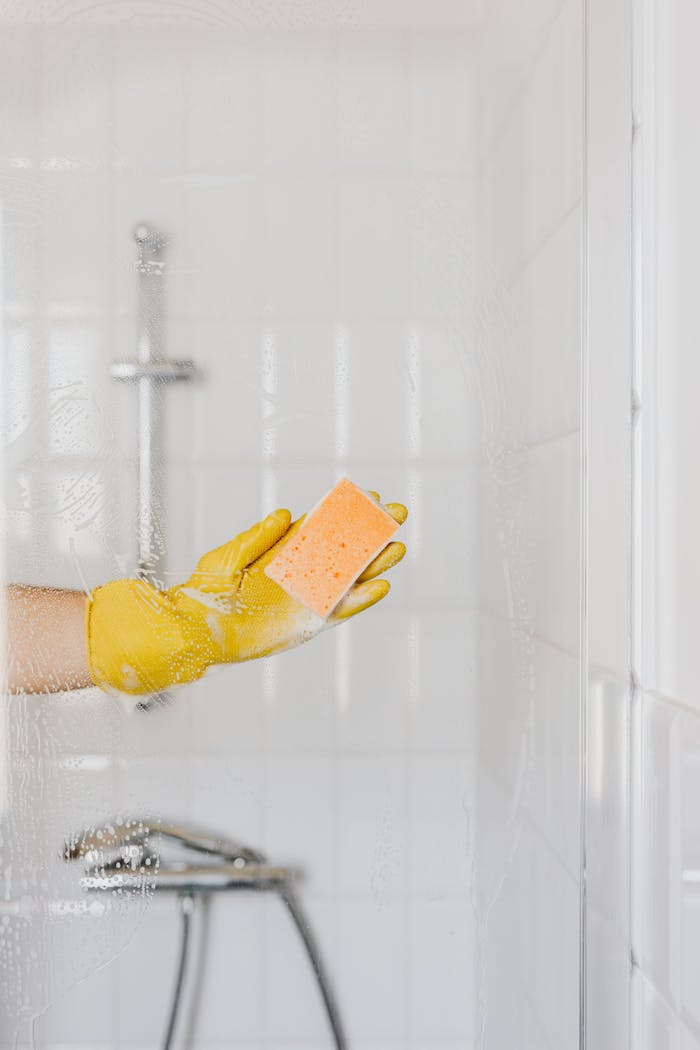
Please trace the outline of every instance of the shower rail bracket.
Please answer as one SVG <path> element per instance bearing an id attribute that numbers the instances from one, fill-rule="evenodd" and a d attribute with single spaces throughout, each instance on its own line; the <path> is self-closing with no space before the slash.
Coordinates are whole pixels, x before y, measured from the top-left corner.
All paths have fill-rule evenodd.
<path id="1" fill-rule="evenodd" d="M 161 361 L 155 361 L 121 360 L 113 362 L 111 366 L 111 377 L 119 381 L 134 382 L 143 379 L 149 379 L 164 382 L 187 382 L 196 378 L 197 370 L 193 360 L 170 360 L 166 359 Z"/>

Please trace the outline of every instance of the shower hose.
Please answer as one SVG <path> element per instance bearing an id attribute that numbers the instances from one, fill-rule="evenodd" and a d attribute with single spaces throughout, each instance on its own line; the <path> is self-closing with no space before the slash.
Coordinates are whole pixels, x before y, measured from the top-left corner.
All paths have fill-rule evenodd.
<path id="1" fill-rule="evenodd" d="M 347 1050 L 347 1045 L 335 996 L 324 971 L 319 950 L 299 900 L 291 886 L 285 885 L 278 893 L 294 924 L 301 939 L 316 979 L 322 999 L 336 1050 Z M 195 893 L 187 892 L 179 895 L 180 915 L 180 942 L 172 997 L 162 1050 L 174 1050 L 174 1040 L 183 1001 L 183 996 L 191 953 L 191 931 L 192 917 L 196 906 Z"/>

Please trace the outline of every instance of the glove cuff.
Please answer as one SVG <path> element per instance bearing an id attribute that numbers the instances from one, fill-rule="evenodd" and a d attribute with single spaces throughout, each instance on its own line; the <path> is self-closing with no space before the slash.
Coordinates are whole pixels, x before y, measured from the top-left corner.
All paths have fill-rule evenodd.
<path id="1" fill-rule="evenodd" d="M 145 581 L 136 579 L 123 579 L 114 581 L 96 589 L 86 604 L 86 642 L 90 672 L 95 684 L 106 691 L 114 690 L 134 695 L 154 693 L 201 677 L 208 666 L 196 637 L 189 637 L 188 624 L 178 613 L 167 592 L 161 592 Z"/>

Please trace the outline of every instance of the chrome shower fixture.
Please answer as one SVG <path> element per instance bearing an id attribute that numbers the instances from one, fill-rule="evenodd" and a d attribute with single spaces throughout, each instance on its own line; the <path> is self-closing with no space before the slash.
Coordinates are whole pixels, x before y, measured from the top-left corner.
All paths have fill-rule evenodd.
<path id="1" fill-rule="evenodd" d="M 301 939 L 312 968 L 328 1019 L 336 1050 L 346 1050 L 347 1046 L 337 1003 L 314 936 L 296 892 L 298 873 L 289 868 L 270 865 L 262 853 L 243 844 L 187 824 L 175 824 L 145 818 L 121 818 L 88 828 L 71 837 L 64 845 L 63 856 L 68 862 L 83 861 L 85 871 L 79 881 L 82 890 L 120 895 L 131 892 L 170 892 L 178 896 L 181 924 L 181 937 L 172 998 L 162 1050 L 172 1050 L 181 1010 L 190 954 L 192 920 L 202 900 L 213 894 L 238 890 L 276 893 L 286 909 Z"/>
<path id="2" fill-rule="evenodd" d="M 166 236 L 146 223 L 139 223 L 132 232 L 137 250 L 136 264 L 138 279 L 138 318 L 136 358 L 114 361 L 111 367 L 111 375 L 116 380 L 136 383 L 138 391 L 138 574 L 153 583 L 162 573 L 164 556 L 163 523 L 158 517 L 162 504 L 160 479 L 163 461 L 159 406 L 155 388 L 167 383 L 191 381 L 197 375 L 193 360 L 169 360 L 165 354 L 165 325 L 164 297 Z"/>
<path id="3" fill-rule="evenodd" d="M 158 395 L 164 384 L 191 381 L 197 374 L 193 360 L 170 360 L 165 353 L 165 319 L 164 300 L 166 235 L 143 221 L 134 227 L 133 236 L 136 247 L 136 262 L 138 295 L 136 357 L 112 362 L 111 376 L 118 381 L 136 383 L 138 393 L 138 510 L 137 519 L 138 575 L 156 585 L 162 579 L 165 569 L 165 537 L 163 517 L 163 450 L 161 408 Z M 158 702 L 167 700 L 167 694 L 155 694 L 140 701 L 138 707 L 144 711 L 158 706 Z"/>

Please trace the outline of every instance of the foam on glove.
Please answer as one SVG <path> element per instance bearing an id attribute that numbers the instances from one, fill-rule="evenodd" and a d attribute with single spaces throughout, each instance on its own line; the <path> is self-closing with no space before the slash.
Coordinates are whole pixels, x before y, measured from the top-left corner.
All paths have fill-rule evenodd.
<path id="1" fill-rule="evenodd" d="M 292 598 L 323 618 L 328 616 L 367 567 L 384 548 L 398 529 L 399 524 L 373 497 L 344 477 L 307 516 L 298 530 L 281 548 L 265 569 L 266 574 Z"/>

